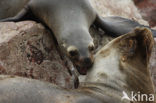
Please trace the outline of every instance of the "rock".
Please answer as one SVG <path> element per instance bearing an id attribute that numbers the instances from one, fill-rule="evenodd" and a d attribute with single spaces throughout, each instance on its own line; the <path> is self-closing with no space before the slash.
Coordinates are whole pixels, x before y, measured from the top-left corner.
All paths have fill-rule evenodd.
<path id="1" fill-rule="evenodd" d="M 140 13 L 143 17 L 144 19 L 148 21 L 151 27 L 152 27 L 156 26 L 156 0 L 133 0 L 136 5 L 140 11 Z"/>
<path id="2" fill-rule="evenodd" d="M 54 41 L 54 39 L 50 32 L 44 28 L 41 24 L 31 21 L 24 21 L 22 22 L 16 22 L 18 23 L 10 22 L 0 23 L 0 74 L 15 75 L 31 78 L 36 79 L 47 81 L 58 85 L 63 87 L 70 88 L 74 88 L 74 85 L 75 77 L 69 73 L 69 65 L 70 61 L 66 61 L 68 60 L 62 58 L 57 45 Z M 72 66 L 71 63 L 70 66 Z"/>

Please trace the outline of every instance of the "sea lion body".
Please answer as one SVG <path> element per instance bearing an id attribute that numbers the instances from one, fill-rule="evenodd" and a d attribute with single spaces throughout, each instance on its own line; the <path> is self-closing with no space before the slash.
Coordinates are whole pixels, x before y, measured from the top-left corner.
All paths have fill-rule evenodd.
<path id="1" fill-rule="evenodd" d="M 95 62 L 93 66 L 87 74 L 86 79 L 83 83 L 81 83 L 78 89 L 64 89 L 52 84 L 35 80 L 18 77 L 6 76 L 0 76 L 0 103 L 133 103 L 155 103 L 155 101 L 145 101 L 145 99 L 142 101 L 133 101 L 127 98 L 121 99 L 126 93 L 131 99 L 131 91 L 138 93 L 139 90 L 141 94 L 154 95 L 153 83 L 152 83 L 150 74 L 148 66 L 149 62 L 149 58 L 152 50 L 153 42 L 153 38 L 151 33 L 148 29 L 142 28 L 137 29 L 135 31 L 119 37 L 115 39 L 105 46 L 100 50 L 99 50 L 95 56 Z M 108 58 L 112 56 L 112 59 Z"/>
<path id="2" fill-rule="evenodd" d="M 81 91 L 75 90 L 70 90 L 64 89 L 50 83 L 44 82 L 43 82 L 36 80 L 29 79 L 18 77 L 1 76 L 1 83 L 2 85 L 0 87 L 0 103 L 101 103 L 103 102 L 99 102 L 99 100 L 95 98 L 92 98 L 88 95 L 90 94 L 86 94 Z"/>
<path id="3" fill-rule="evenodd" d="M 14 16 L 23 9 L 26 4 L 27 6 L 27 3 L 31 0 L 0 0 L 0 19 L 4 19 L 9 17 L 13 17 Z"/>

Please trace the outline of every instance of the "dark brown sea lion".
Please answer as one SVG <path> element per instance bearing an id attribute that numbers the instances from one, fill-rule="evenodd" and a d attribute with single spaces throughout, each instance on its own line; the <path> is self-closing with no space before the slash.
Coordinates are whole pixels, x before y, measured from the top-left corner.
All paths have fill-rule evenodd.
<path id="1" fill-rule="evenodd" d="M 154 94 L 153 83 L 152 83 L 148 65 L 151 52 L 153 44 L 153 38 L 150 30 L 145 28 L 137 28 L 132 32 L 119 37 L 115 39 L 101 49 L 95 56 L 95 62 L 93 66 L 87 74 L 86 79 L 80 86 L 78 89 L 65 89 L 61 88 L 49 83 L 41 82 L 37 80 L 34 80 L 17 77 L 1 76 L 0 79 L 0 103 L 154 103 L 156 102 L 152 99 Z M 148 99 L 144 99 L 138 102 L 138 97 L 132 99 L 130 94 L 134 92 L 141 96 L 144 94 L 147 95 Z M 127 98 L 124 97 L 127 96 Z"/>
<path id="2" fill-rule="evenodd" d="M 62 45 L 65 49 L 67 53 L 77 67 L 80 74 L 86 74 L 87 68 L 91 67 L 93 63 L 93 59 L 92 51 L 94 50 L 94 46 L 93 39 L 90 34 L 89 31 L 90 26 L 94 23 L 100 27 L 110 35 L 113 36 L 118 36 L 129 32 L 137 26 L 142 26 L 138 24 L 136 25 L 132 25 L 130 24 L 135 24 L 135 22 L 129 20 L 125 23 L 125 19 L 118 17 L 111 18 L 111 17 L 106 18 L 102 19 L 91 6 L 89 0 L 38 0 L 30 0 L 30 1 L 20 13 L 14 17 L 1 20 L 2 21 L 18 21 L 23 19 L 21 18 L 29 15 L 33 15 L 40 20 L 47 26 L 52 30 L 60 46 Z"/>

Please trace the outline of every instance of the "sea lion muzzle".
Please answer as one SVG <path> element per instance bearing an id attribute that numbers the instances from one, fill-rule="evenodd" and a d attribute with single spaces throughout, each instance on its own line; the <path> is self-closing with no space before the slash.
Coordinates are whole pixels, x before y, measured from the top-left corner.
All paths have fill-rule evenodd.
<path id="1" fill-rule="evenodd" d="M 80 59 L 80 63 L 77 67 L 78 72 L 82 75 L 86 75 L 88 70 L 92 67 L 93 63 L 93 58 L 92 57 L 88 57 L 86 58 Z"/>
<path id="2" fill-rule="evenodd" d="M 81 56 L 77 59 L 79 60 L 77 62 L 76 60 L 74 64 L 76 65 L 78 72 L 82 75 L 86 75 L 88 70 L 92 67 L 94 60 L 92 53 L 89 53 L 89 56 Z"/>
<path id="3" fill-rule="evenodd" d="M 94 49 L 94 45 L 89 45 L 87 48 L 82 51 L 80 51 L 74 46 L 70 46 L 67 48 L 68 54 L 76 67 L 78 71 L 81 75 L 85 75 L 86 74 L 88 69 L 92 67 L 94 58 L 93 57 L 93 53 L 92 52 Z"/>

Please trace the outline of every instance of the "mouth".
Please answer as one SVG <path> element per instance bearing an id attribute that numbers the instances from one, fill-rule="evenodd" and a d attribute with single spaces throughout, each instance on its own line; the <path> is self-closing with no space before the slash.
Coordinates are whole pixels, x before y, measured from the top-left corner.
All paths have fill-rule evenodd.
<path id="1" fill-rule="evenodd" d="M 93 61 L 87 58 L 88 59 L 81 60 L 83 61 L 77 60 L 76 59 L 73 63 L 75 66 L 80 75 L 86 75 L 88 70 L 92 67 L 93 63 Z"/>
<path id="2" fill-rule="evenodd" d="M 86 75 L 88 70 L 92 67 L 92 65 L 84 66 L 76 65 L 76 67 L 77 71 L 81 74 L 79 75 Z"/>
<path id="3" fill-rule="evenodd" d="M 86 67 L 82 67 L 76 66 L 76 67 L 78 71 L 81 75 L 86 75 L 88 70 L 88 68 Z"/>

